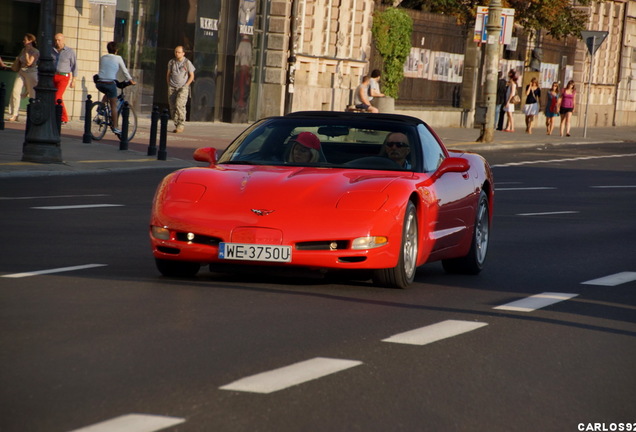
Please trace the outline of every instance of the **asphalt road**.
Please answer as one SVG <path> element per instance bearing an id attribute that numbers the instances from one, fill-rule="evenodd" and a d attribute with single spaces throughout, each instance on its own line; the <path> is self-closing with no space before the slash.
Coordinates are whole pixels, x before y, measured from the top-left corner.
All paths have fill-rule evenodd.
<path id="1" fill-rule="evenodd" d="M 154 267 L 147 236 L 149 209 L 155 186 L 166 171 L 156 170 L 111 174 L 3 179 L 0 191 L 0 220 L 3 227 L 0 260 L 0 431 L 336 431 L 576 431 L 590 424 L 636 426 L 636 222 L 636 150 L 633 143 L 484 152 L 494 169 L 496 184 L 495 215 L 487 266 L 479 276 L 446 275 L 436 262 L 419 268 L 415 284 L 408 290 L 379 289 L 362 279 L 329 279 L 319 273 L 293 272 L 278 274 L 250 269 L 239 274 L 200 273 L 196 279 L 181 280 L 161 277 Z"/>

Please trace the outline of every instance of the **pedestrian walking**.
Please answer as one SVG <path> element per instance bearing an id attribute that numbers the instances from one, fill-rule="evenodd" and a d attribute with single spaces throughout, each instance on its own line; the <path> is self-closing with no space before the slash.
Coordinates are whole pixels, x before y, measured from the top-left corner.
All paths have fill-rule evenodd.
<path id="1" fill-rule="evenodd" d="M 526 97 L 524 106 L 524 110 L 526 126 L 526 134 L 532 134 L 532 130 L 535 116 L 538 114 L 541 94 L 541 90 L 539 87 L 537 79 L 533 77 L 530 82 L 526 87 Z"/>
<path id="2" fill-rule="evenodd" d="M 26 96 L 30 98 L 35 98 L 35 88 L 38 82 L 38 63 L 40 54 L 36 47 L 36 37 L 30 33 L 26 33 L 23 39 L 23 43 L 24 47 L 12 66 L 12 70 L 19 73 L 15 80 L 10 100 L 8 121 L 18 121 L 21 99 Z M 22 93 L 25 88 L 25 94 Z"/>
<path id="3" fill-rule="evenodd" d="M 175 57 L 168 62 L 167 74 L 166 76 L 168 87 L 168 95 L 171 117 L 175 125 L 174 133 L 180 133 L 184 131 L 184 125 L 186 118 L 186 106 L 190 92 L 190 85 L 194 79 L 195 68 L 191 61 L 185 57 L 183 46 L 177 46 L 174 51 Z"/>
<path id="4" fill-rule="evenodd" d="M 561 117 L 560 130 L 560 134 L 561 138 L 565 133 L 569 138 L 570 134 L 571 119 L 575 106 L 576 91 L 574 81 L 570 80 L 567 85 L 563 90 L 559 99 L 559 113 Z"/>
<path id="5" fill-rule="evenodd" d="M 504 131 L 509 132 L 514 132 L 514 119 L 513 115 L 515 110 L 515 104 L 519 102 L 519 97 L 517 93 L 517 85 L 518 77 L 515 70 L 510 70 L 508 74 L 508 79 L 506 93 L 506 100 L 504 108 L 506 115 L 507 122 Z"/>
<path id="6" fill-rule="evenodd" d="M 546 117 L 546 131 L 547 135 L 551 135 L 553 131 L 554 123 L 554 117 L 559 116 L 558 104 L 559 104 L 559 82 L 553 82 L 550 90 L 547 94 L 547 98 L 545 110 L 544 112 Z"/>
<path id="7" fill-rule="evenodd" d="M 54 38 L 54 45 L 52 53 L 56 67 L 56 72 L 54 76 L 54 84 L 57 90 L 55 97 L 55 101 L 62 100 L 62 115 L 61 120 L 62 124 L 66 124 L 69 120 L 63 97 L 67 87 L 74 88 L 77 75 L 77 64 L 75 50 L 65 45 L 65 36 L 61 33 L 57 33 Z"/>

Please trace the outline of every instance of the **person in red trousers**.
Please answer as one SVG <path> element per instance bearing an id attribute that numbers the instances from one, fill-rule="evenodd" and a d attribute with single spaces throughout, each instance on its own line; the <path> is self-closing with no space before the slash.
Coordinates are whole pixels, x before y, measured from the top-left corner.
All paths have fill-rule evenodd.
<path id="1" fill-rule="evenodd" d="M 58 99 L 62 100 L 62 124 L 66 124 L 69 120 L 66 108 L 63 101 L 63 97 L 67 87 L 74 88 L 77 74 L 77 66 L 76 55 L 73 49 L 65 45 L 65 39 L 63 33 L 57 33 L 54 38 L 54 47 L 52 52 L 56 67 L 56 72 L 54 76 L 54 84 L 57 90 L 55 97 L 56 104 Z"/>

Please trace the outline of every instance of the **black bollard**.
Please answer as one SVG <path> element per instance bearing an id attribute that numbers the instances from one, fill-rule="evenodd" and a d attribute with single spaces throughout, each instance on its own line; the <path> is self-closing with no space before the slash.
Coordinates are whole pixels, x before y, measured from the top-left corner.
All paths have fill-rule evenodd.
<path id="1" fill-rule="evenodd" d="M 167 158 L 167 130 L 169 115 L 168 109 L 164 109 L 163 113 L 161 115 L 160 141 L 159 149 L 157 159 L 165 161 Z"/>
<path id="2" fill-rule="evenodd" d="M 85 102 L 85 117 L 84 132 L 82 142 L 88 144 L 92 143 L 91 126 L 91 112 L 93 103 L 92 102 L 92 97 L 89 93 Z"/>
<path id="3" fill-rule="evenodd" d="M 158 106 L 154 106 L 151 115 L 151 119 L 150 136 L 149 145 L 147 153 L 148 156 L 153 156 L 157 154 L 156 138 L 158 126 L 160 115 Z"/>
<path id="4" fill-rule="evenodd" d="M 55 116 L 56 124 L 58 131 L 58 132 L 61 136 L 61 129 L 62 119 L 61 121 L 63 110 L 62 102 L 61 98 L 56 100 L 55 111 Z"/>
<path id="5" fill-rule="evenodd" d="M 123 106 L 122 113 L 122 126 L 120 138 L 120 150 L 128 150 L 128 128 L 129 116 L 130 110 L 128 102 L 126 101 Z"/>
<path id="6" fill-rule="evenodd" d="M 3 82 L 1 83 L 0 84 L 0 113 L 4 114 L 5 108 L 5 104 L 6 92 L 5 83 Z M 0 130 L 4 130 L 5 128 L 5 124 L 4 115 L 0 115 Z"/>
<path id="7" fill-rule="evenodd" d="M 27 104 L 26 109 L 26 115 L 25 136 L 25 140 L 23 146 L 25 146 L 27 142 L 27 137 L 29 132 L 30 126 L 30 120 L 31 104 L 35 102 L 36 99 L 32 98 L 29 98 L 29 104 Z"/>

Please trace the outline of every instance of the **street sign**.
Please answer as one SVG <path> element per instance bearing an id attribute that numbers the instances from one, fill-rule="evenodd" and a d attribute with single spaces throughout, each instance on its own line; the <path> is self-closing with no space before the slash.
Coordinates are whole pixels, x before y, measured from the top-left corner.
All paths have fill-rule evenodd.
<path id="1" fill-rule="evenodd" d="M 92 4 L 108 6 L 117 6 L 117 0 L 89 0 L 89 3 Z"/>
<path id="2" fill-rule="evenodd" d="M 473 38 L 474 42 L 487 43 L 488 39 L 486 28 L 488 21 L 488 6 L 478 6 L 477 11 L 474 34 Z M 502 44 L 509 45 L 511 42 L 515 10 L 511 8 L 502 8 L 501 23 L 501 29 L 499 37 L 499 43 Z"/>
<path id="3" fill-rule="evenodd" d="M 589 52 L 593 56 L 597 50 L 604 41 L 608 35 L 608 31 L 581 31 L 581 37 L 585 42 Z"/>

